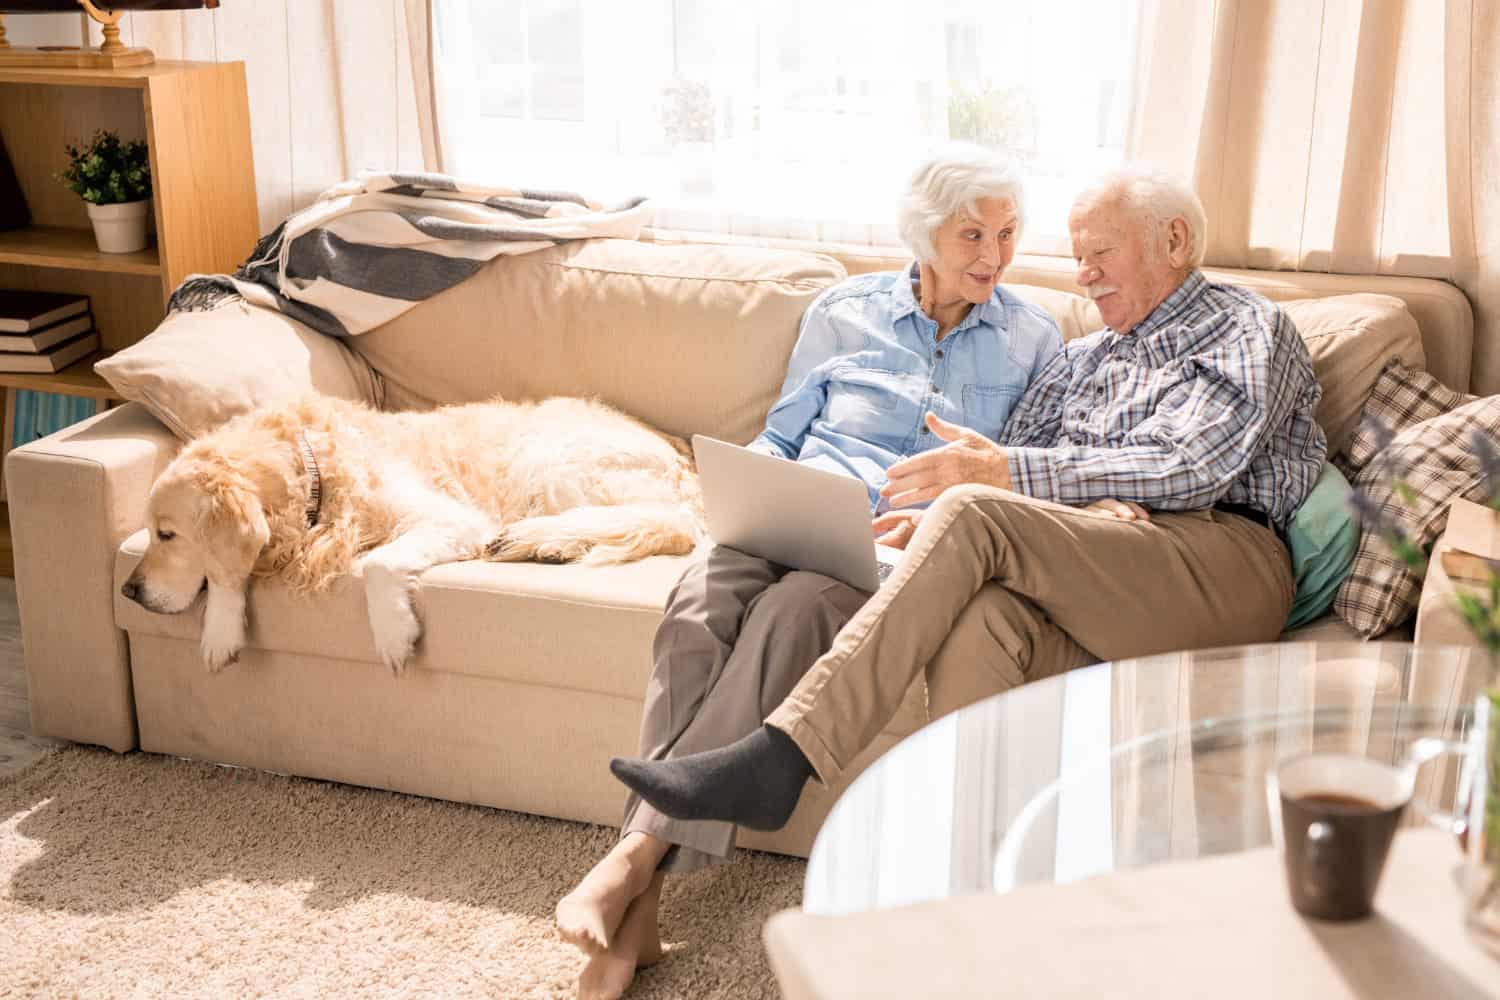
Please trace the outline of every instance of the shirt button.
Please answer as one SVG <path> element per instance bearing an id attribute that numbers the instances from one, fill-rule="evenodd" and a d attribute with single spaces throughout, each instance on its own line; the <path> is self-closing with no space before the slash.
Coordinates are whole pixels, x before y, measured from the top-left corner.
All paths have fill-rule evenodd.
<path id="1" fill-rule="evenodd" d="M 935 356 L 940 359 L 944 356 L 944 352 L 940 349 L 935 351 Z"/>
<path id="2" fill-rule="evenodd" d="M 939 389 L 936 383 L 932 383 L 930 387 L 930 391 L 934 394 L 939 393 Z"/>

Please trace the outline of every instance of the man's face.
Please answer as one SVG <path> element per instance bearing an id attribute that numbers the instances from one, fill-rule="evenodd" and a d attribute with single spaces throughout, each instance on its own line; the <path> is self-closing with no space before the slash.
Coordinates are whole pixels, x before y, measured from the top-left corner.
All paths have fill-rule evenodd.
<path id="1" fill-rule="evenodd" d="M 1077 283 L 1096 304 L 1104 323 L 1118 334 L 1128 334 L 1182 283 L 1187 273 L 1186 222 L 1174 218 L 1170 225 L 1153 227 L 1116 197 L 1105 200 L 1084 201 L 1074 206 L 1068 221 L 1077 269 Z"/>
<path id="2" fill-rule="evenodd" d="M 931 265 L 937 284 L 936 294 L 940 303 L 962 299 L 974 304 L 983 304 L 989 300 L 1000 277 L 1013 258 L 1018 221 L 1015 203 L 1011 198 L 981 198 L 976 202 L 977 215 L 962 209 L 938 227 L 933 239 L 936 256 Z"/>

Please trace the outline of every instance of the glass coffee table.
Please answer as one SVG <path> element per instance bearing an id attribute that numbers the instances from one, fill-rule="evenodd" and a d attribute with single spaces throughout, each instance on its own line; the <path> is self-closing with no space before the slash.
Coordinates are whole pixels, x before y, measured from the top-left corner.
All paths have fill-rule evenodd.
<path id="1" fill-rule="evenodd" d="M 1396 764 L 1410 743 L 1425 736 L 1460 737 L 1470 723 L 1474 698 L 1491 680 L 1494 666 L 1482 650 L 1389 643 L 1284 643 L 1165 655 L 1103 664 L 1028 685 L 978 703 L 928 725 L 889 751 L 856 780 L 833 808 L 810 853 L 802 909 L 811 914 L 847 914 L 977 892 L 1003 892 L 1028 884 L 1069 882 L 1107 872 L 1241 851 L 1271 843 L 1263 776 L 1283 757 L 1312 750 L 1359 754 Z M 1452 759 L 1429 765 L 1418 779 L 1416 800 L 1450 806 L 1458 768 Z"/>

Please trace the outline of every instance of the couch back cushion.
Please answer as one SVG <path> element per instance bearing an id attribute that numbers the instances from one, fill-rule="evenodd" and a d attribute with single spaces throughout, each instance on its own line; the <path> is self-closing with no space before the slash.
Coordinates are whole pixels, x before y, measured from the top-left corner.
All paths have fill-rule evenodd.
<path id="1" fill-rule="evenodd" d="M 386 325 L 348 342 L 383 378 L 384 404 L 388 409 L 409 409 L 489 398 L 536 399 L 554 395 L 595 396 L 676 435 L 703 433 L 742 444 L 756 435 L 780 389 L 802 313 L 821 290 L 847 276 L 843 265 L 824 255 L 799 250 L 603 239 L 576 242 L 491 263 L 474 276 Z M 1340 453 L 1352 436 L 1365 400 L 1385 364 L 1394 357 L 1415 368 L 1424 365 L 1422 341 L 1414 320 L 1400 298 L 1362 293 L 1280 301 L 1306 342 L 1324 395 L 1316 417 L 1328 436 L 1330 454 Z M 1053 315 L 1067 340 L 1102 327 L 1094 303 L 1071 292 L 1039 285 L 1007 283 L 1007 288 Z"/>
<path id="2" fill-rule="evenodd" d="M 1394 359 L 1419 370 L 1425 363 L 1423 341 L 1414 318 L 1400 298 L 1381 294 L 1359 293 L 1279 302 L 1304 339 L 1323 393 L 1316 417 L 1327 437 L 1329 455 L 1338 455 L 1346 449 L 1359 423 L 1361 412 L 1385 366 Z"/>
<path id="3" fill-rule="evenodd" d="M 756 436 L 780 389 L 803 312 L 820 291 L 847 276 L 842 265 L 830 258 L 802 251 L 728 246 L 658 244 L 625 240 L 601 239 L 575 242 L 523 255 L 498 258 L 477 274 L 378 329 L 350 340 L 351 346 L 382 376 L 387 409 L 408 409 L 491 398 L 538 399 L 556 395 L 597 397 L 668 432 L 684 436 L 699 432 L 741 444 Z"/>

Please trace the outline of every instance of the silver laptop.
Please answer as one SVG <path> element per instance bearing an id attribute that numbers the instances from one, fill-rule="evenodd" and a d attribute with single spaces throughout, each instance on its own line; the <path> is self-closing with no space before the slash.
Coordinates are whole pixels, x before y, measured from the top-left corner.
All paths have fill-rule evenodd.
<path id="1" fill-rule="evenodd" d="M 818 572 L 865 591 L 875 591 L 902 556 L 901 550 L 878 545 L 873 540 L 866 484 L 853 477 L 820 470 L 697 434 L 691 442 L 702 487 L 708 531 L 716 543 L 796 569 Z"/>

